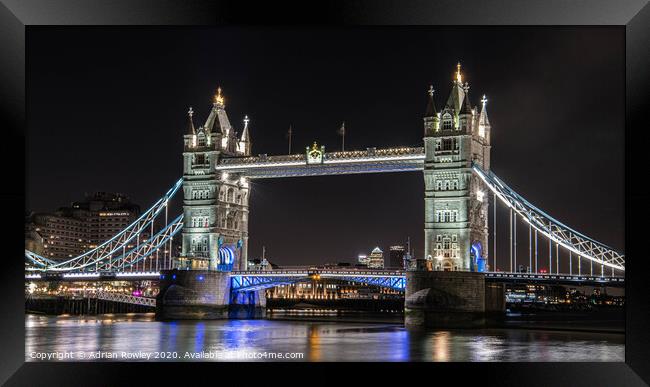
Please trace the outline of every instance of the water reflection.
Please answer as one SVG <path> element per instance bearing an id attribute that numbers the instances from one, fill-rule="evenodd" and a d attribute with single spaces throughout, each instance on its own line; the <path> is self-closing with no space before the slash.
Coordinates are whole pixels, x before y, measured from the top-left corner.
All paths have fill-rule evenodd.
<path id="1" fill-rule="evenodd" d="M 196 361 L 196 358 L 183 359 L 182 354 L 221 351 L 225 353 L 245 352 L 302 353 L 305 361 L 563 361 L 567 359 L 574 361 L 624 361 L 624 335 L 617 334 L 543 331 L 517 329 L 444 331 L 407 330 L 402 324 L 322 321 L 235 320 L 159 322 L 154 320 L 153 315 L 117 315 L 90 317 L 67 316 L 51 317 L 26 315 L 26 361 L 34 361 L 30 353 L 77 351 L 150 352 L 162 351 L 179 353 L 179 360 Z"/>
<path id="2" fill-rule="evenodd" d="M 322 361 L 321 355 L 320 340 L 320 328 L 318 324 L 308 325 L 308 335 L 307 333 L 308 342 L 307 344 L 310 351 L 309 356 L 310 360 L 317 361 Z M 323 333 L 327 334 L 330 332 L 325 332 Z"/>
<path id="3" fill-rule="evenodd" d="M 449 361 L 449 350 L 450 352 L 449 344 L 449 340 L 450 334 L 446 330 L 441 332 L 435 332 L 432 338 L 433 344 L 432 361 Z"/>

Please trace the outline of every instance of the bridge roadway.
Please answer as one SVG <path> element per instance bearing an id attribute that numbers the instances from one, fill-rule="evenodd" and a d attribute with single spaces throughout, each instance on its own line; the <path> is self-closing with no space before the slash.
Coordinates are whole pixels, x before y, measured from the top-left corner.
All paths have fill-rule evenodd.
<path id="1" fill-rule="evenodd" d="M 233 283 L 234 290 L 255 290 L 312 279 L 325 278 L 353 281 L 394 288 L 401 290 L 405 289 L 406 274 L 404 270 L 324 269 L 298 269 L 263 271 L 234 271 L 230 273 Z M 618 276 L 600 276 L 569 274 L 527 273 L 505 272 L 486 272 L 486 281 L 504 283 L 531 283 L 569 285 L 602 285 L 623 287 L 625 283 L 625 278 Z M 159 280 L 162 274 L 158 271 L 148 271 L 144 272 L 105 272 L 95 273 L 91 272 L 73 273 L 27 273 L 24 279 L 36 281 L 120 281 Z"/>

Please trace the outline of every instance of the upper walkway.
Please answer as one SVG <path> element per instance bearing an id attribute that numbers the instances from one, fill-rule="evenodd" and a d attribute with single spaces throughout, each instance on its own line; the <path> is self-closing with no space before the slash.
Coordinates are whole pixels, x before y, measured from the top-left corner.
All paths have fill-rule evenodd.
<path id="1" fill-rule="evenodd" d="M 417 171 L 423 169 L 425 156 L 423 147 L 401 147 L 381 149 L 371 148 L 360 151 L 344 151 L 316 154 L 314 159 L 308 159 L 306 153 L 299 154 L 272 156 L 262 155 L 251 157 L 235 157 L 222 159 L 216 167 L 217 171 L 241 173 L 251 179 L 308 176 L 332 175 L 362 173 L 392 172 L 405 171 Z"/>

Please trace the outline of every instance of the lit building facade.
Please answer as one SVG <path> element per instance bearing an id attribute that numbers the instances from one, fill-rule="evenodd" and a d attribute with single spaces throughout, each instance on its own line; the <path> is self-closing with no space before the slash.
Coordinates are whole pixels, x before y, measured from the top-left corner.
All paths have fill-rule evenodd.
<path id="1" fill-rule="evenodd" d="M 84 201 L 73 202 L 71 207 L 61 209 L 67 216 L 79 219 L 83 219 L 87 224 L 89 248 L 93 248 L 114 236 L 125 228 L 134 221 L 140 215 L 140 207 L 132 202 L 127 195 L 119 193 L 96 192 L 91 194 L 86 194 Z"/>
<path id="2" fill-rule="evenodd" d="M 26 227 L 28 231 L 26 234 L 26 248 L 30 250 L 38 253 L 50 259 L 59 260 L 67 259 L 79 255 L 88 250 L 89 243 L 89 231 L 87 224 L 84 220 L 65 216 L 55 213 L 51 214 L 41 213 L 30 215 Z M 31 245 L 31 249 L 27 248 Z"/>
<path id="3" fill-rule="evenodd" d="M 375 247 L 372 251 L 370 255 L 368 255 L 367 260 L 367 267 L 370 268 L 379 269 L 383 269 L 384 267 L 384 259 L 383 252 L 379 247 Z"/>
<path id="4" fill-rule="evenodd" d="M 245 270 L 247 265 L 248 231 L 248 207 L 250 187 L 246 178 L 237 174 L 217 173 L 215 168 L 220 158 L 250 156 L 251 144 L 248 125 L 249 119 L 245 117 L 240 139 L 230 123 L 225 110 L 225 101 L 219 88 L 208 117 L 205 124 L 196 129 L 193 122 L 193 109 L 188 110 L 189 120 L 187 132 L 184 136 L 183 168 L 184 222 L 182 233 L 182 251 L 177 263 L 180 268 L 217 270 L 222 271 Z"/>
<path id="5" fill-rule="evenodd" d="M 357 262 L 358 266 L 362 266 L 367 267 L 368 263 L 368 256 L 365 254 L 359 254 L 358 256 L 358 260 Z"/>
<path id="6" fill-rule="evenodd" d="M 483 170 L 490 171 L 490 137 L 491 127 L 488 119 L 486 107 L 487 99 L 483 96 L 481 108 L 471 106 L 469 95 L 469 83 L 463 83 L 459 64 L 452 85 L 452 89 L 442 110 L 438 111 L 435 104 L 433 86 L 429 91 L 427 108 L 424 119 L 425 165 L 424 170 L 425 192 L 425 250 L 424 257 L 434 270 L 473 270 L 478 253 L 487 263 L 488 221 L 488 204 L 487 189 L 480 179 L 471 170 L 472 162 L 477 163 Z"/>
<path id="7" fill-rule="evenodd" d="M 62 260 L 77 256 L 109 239 L 133 222 L 140 215 L 140 207 L 132 203 L 128 197 L 119 193 L 96 192 L 91 194 L 86 194 L 84 200 L 72 203 L 70 207 L 63 207 L 52 213 L 32 213 L 26 220 L 26 233 L 25 240 L 26 248 L 48 258 Z"/>

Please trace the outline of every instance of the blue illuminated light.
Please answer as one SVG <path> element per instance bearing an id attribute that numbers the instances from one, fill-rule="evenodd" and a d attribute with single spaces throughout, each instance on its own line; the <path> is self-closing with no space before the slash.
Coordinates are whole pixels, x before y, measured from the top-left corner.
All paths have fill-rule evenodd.
<path id="1" fill-rule="evenodd" d="M 199 281 L 203 281 L 204 279 L 205 278 L 201 275 L 199 275 L 198 278 Z"/>
<path id="2" fill-rule="evenodd" d="M 174 275 L 176 274 L 172 275 L 172 279 L 175 280 L 176 279 L 176 275 Z"/>

